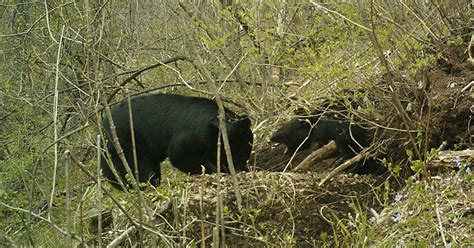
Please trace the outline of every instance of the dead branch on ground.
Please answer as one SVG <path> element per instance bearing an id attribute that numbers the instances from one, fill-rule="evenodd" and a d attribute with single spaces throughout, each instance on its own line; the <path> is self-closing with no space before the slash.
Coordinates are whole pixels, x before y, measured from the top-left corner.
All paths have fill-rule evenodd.
<path id="1" fill-rule="evenodd" d="M 317 162 L 325 159 L 330 157 L 337 152 L 337 146 L 335 142 L 334 141 L 330 141 L 329 143 L 318 149 L 313 152 L 309 155 L 300 163 L 294 168 L 294 171 L 303 171 L 307 170 Z"/>
<path id="2" fill-rule="evenodd" d="M 358 162 L 359 162 L 366 158 L 369 154 L 368 149 L 366 148 L 357 155 L 350 159 L 345 162 L 336 168 L 327 175 L 319 184 L 319 186 L 321 186 L 330 179 L 339 173 Z"/>

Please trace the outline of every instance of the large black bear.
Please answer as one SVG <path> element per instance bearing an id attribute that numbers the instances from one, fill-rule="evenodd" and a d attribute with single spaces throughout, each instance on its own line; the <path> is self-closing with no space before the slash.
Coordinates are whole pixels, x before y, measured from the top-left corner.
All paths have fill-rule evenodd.
<path id="1" fill-rule="evenodd" d="M 205 173 L 217 173 L 217 165 L 218 113 L 217 103 L 209 99 L 171 94 L 145 94 L 131 98 L 136 153 L 138 162 L 138 182 L 149 182 L 155 186 L 159 185 L 161 178 L 160 163 L 168 156 L 173 166 L 186 173 L 193 174 L 201 174 L 201 165 L 205 167 Z M 225 113 L 225 121 L 234 164 L 236 171 L 244 171 L 252 149 L 253 137 L 250 120 L 246 117 L 241 117 L 226 108 Z M 126 100 L 112 107 L 112 115 L 118 138 L 129 166 L 134 170 L 133 153 L 129 116 L 128 100 Z M 108 118 L 104 117 L 103 124 L 108 142 L 107 147 L 114 165 L 123 182 L 130 186 L 124 178 L 127 173 L 115 149 L 113 142 Z M 102 173 L 115 187 L 120 189 L 118 182 L 105 158 L 102 158 Z M 221 157 L 221 172 L 229 172 L 225 152 L 222 144 Z"/>

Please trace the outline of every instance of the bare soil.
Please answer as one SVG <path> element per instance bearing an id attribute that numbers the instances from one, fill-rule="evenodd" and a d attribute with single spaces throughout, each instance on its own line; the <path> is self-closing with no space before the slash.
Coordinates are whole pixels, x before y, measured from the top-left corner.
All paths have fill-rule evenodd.
<path id="1" fill-rule="evenodd" d="M 457 150 L 472 147 L 472 135 L 474 135 L 472 124 L 472 120 L 474 116 L 474 91 L 473 87 L 463 90 L 470 82 L 474 81 L 474 68 L 469 62 L 458 65 L 457 73 L 453 74 L 449 74 L 440 69 L 436 69 L 431 72 L 428 79 L 431 83 L 431 96 L 433 100 L 433 111 L 430 129 L 433 148 L 438 146 L 444 141 L 447 141 L 447 149 L 453 149 Z"/>
<path id="2" fill-rule="evenodd" d="M 319 188 L 318 184 L 323 175 L 312 172 L 302 174 L 258 171 L 238 174 L 238 179 L 242 196 L 242 212 L 238 214 L 233 186 L 229 176 L 221 178 L 221 190 L 223 197 L 225 227 L 226 231 L 225 239 L 227 244 L 238 246 L 260 247 L 275 244 L 296 244 L 300 247 L 311 246 L 321 244 L 321 232 L 331 233 L 332 224 L 354 213 L 354 207 L 364 205 L 379 210 L 381 205 L 377 200 L 374 187 L 379 183 L 376 177 L 369 175 L 363 176 L 344 174 L 339 175 L 326 185 Z M 212 235 L 212 229 L 215 225 L 215 216 L 217 197 L 217 175 L 207 175 L 189 178 L 184 185 L 187 197 L 186 202 L 181 203 L 187 205 L 186 209 L 181 206 L 177 208 L 171 207 L 163 215 L 167 219 L 182 223 L 200 219 L 203 215 L 205 219 L 204 225 L 196 221 L 194 228 L 189 229 L 187 235 L 197 241 L 202 239 L 201 228 L 204 227 L 204 236 Z M 200 202 L 200 188 L 204 191 L 202 202 L 203 207 L 201 213 Z M 211 242 L 210 237 L 206 242 Z"/>

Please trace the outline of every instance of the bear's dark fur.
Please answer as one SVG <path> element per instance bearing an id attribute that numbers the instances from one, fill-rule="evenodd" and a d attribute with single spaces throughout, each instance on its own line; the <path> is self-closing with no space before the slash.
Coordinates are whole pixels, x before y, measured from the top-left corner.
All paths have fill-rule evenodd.
<path id="1" fill-rule="evenodd" d="M 345 154 L 353 154 L 370 145 L 371 137 L 370 133 L 362 127 L 356 124 L 352 124 L 347 120 L 329 119 L 319 115 L 314 115 L 312 116 L 295 118 L 273 133 L 270 140 L 273 142 L 283 144 L 288 147 L 288 152 L 294 153 L 299 146 L 300 150 L 308 149 L 313 143 L 327 144 L 331 139 L 335 141 L 340 151 Z"/>
<path id="2" fill-rule="evenodd" d="M 308 115 L 304 115 L 294 118 L 272 134 L 270 141 L 283 144 L 287 146 L 287 152 L 293 153 L 297 150 L 304 150 L 309 148 L 314 143 L 323 145 L 328 143 L 330 140 L 334 140 L 341 154 L 347 157 L 353 156 L 371 144 L 373 135 L 369 130 L 360 125 L 352 123 L 348 115 L 349 113 L 348 109 L 344 103 L 344 98 L 332 100 L 327 99 L 321 103 L 320 107 Z M 369 159 L 363 164 L 350 168 L 349 171 L 357 174 L 378 173 L 384 171 L 373 159 Z M 346 99 L 352 109 L 357 109 L 360 103 L 354 100 L 356 91 L 348 91 L 343 92 L 348 95 Z"/>
<path id="3" fill-rule="evenodd" d="M 138 162 L 138 182 L 149 182 L 153 185 L 159 185 L 161 178 L 160 163 L 168 157 L 173 166 L 186 173 L 193 174 L 201 174 L 201 164 L 205 169 L 206 173 L 217 173 L 217 161 L 218 117 L 218 108 L 216 103 L 210 99 L 172 94 L 145 94 L 131 98 L 136 153 Z M 246 117 L 240 117 L 228 109 L 225 109 L 225 121 L 234 164 L 236 171 L 245 171 L 247 161 L 251 152 L 253 140 L 253 135 L 250 128 L 250 120 Z M 133 151 L 130 127 L 128 101 L 124 101 L 112 107 L 112 115 L 118 138 L 126 159 L 130 167 L 134 172 Z M 112 139 L 110 124 L 108 118 L 104 117 L 103 124 L 108 142 L 107 147 L 118 174 L 126 185 L 130 186 L 124 178 L 127 173 L 115 149 Z M 118 182 L 105 158 L 102 159 L 102 173 L 115 187 L 120 188 Z M 226 156 L 222 144 L 221 159 L 221 167 L 223 172 L 228 172 Z"/>

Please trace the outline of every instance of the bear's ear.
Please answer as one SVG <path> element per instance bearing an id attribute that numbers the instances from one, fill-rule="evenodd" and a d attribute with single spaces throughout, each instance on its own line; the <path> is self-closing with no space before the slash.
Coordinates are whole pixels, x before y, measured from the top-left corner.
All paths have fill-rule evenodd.
<path id="1" fill-rule="evenodd" d="M 239 120 L 236 122 L 240 125 L 239 126 L 246 128 L 250 128 L 251 126 L 251 120 L 247 117 L 249 116 L 240 116 Z"/>
<path id="2" fill-rule="evenodd" d="M 210 125 L 214 128 L 219 129 L 219 121 L 218 117 L 213 118 L 210 122 Z M 225 123 L 228 128 L 228 122 L 229 124 L 228 120 L 225 120 Z"/>
<path id="3" fill-rule="evenodd" d="M 246 116 L 239 116 L 239 119 L 232 121 L 227 120 L 225 121 L 227 129 L 235 127 L 244 128 L 250 128 L 251 124 L 251 123 L 250 119 Z M 219 121 L 218 117 L 216 117 L 212 119 L 210 123 L 212 127 L 219 128 Z"/>

